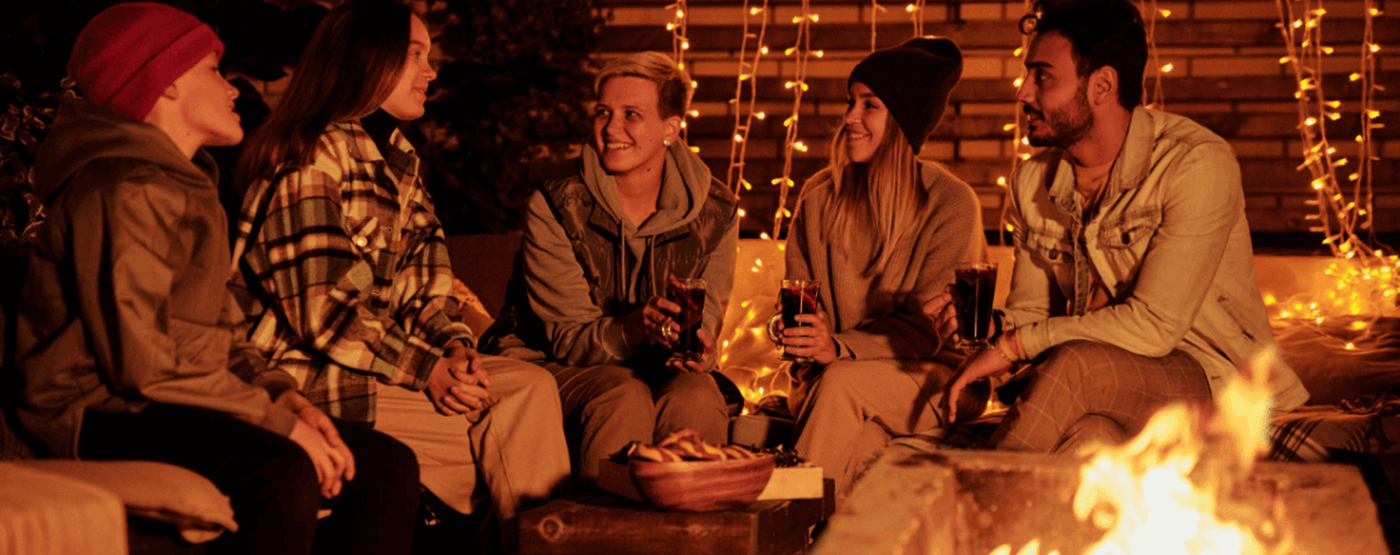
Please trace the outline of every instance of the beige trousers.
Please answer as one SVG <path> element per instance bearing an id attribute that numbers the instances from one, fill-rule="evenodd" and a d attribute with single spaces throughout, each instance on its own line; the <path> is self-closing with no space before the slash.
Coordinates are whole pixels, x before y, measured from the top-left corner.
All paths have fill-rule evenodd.
<path id="1" fill-rule="evenodd" d="M 486 406 L 463 416 L 439 415 L 425 393 L 398 387 L 378 388 L 375 429 L 399 439 L 415 452 L 421 468 L 420 478 L 424 486 L 459 513 L 472 513 L 475 494 L 485 489 L 502 523 L 511 523 L 521 511 L 565 493 L 570 470 L 568 454 L 561 424 L 559 397 L 552 375 L 537 365 L 510 358 L 485 355 L 482 362 L 492 384 Z"/>
<path id="2" fill-rule="evenodd" d="M 805 459 L 822 468 L 825 476 L 834 480 L 839 506 L 845 498 L 859 473 L 892 437 L 913 434 L 939 426 L 942 422 L 938 407 L 944 386 L 952 376 L 953 368 L 934 361 L 903 359 L 876 359 L 872 360 L 838 360 L 822 369 L 812 366 L 800 371 L 789 398 L 790 407 L 797 416 L 795 450 Z"/>
<path id="3" fill-rule="evenodd" d="M 571 452 L 575 457 L 575 475 L 582 481 L 597 481 L 599 461 L 620 450 L 630 442 L 656 443 L 678 429 L 688 428 L 697 431 L 707 443 L 718 445 L 727 443 L 729 418 L 725 401 L 712 376 L 705 373 L 678 373 L 668 368 L 660 368 L 646 375 L 626 367 L 611 365 L 572 367 L 549 362 L 546 366 L 556 378 L 563 409 L 565 429 Z"/>

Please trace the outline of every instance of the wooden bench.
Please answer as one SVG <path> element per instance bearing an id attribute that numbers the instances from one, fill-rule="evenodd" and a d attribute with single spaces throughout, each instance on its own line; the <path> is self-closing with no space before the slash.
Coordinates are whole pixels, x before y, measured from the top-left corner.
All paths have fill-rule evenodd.
<path id="1" fill-rule="evenodd" d="M 520 520 L 519 555 L 791 555 L 805 553 L 808 548 L 811 527 L 828 518 L 834 509 L 834 488 L 832 480 L 826 479 L 824 499 L 809 499 L 760 501 L 744 509 L 701 513 L 663 511 L 602 491 L 552 501 L 522 514 Z"/>

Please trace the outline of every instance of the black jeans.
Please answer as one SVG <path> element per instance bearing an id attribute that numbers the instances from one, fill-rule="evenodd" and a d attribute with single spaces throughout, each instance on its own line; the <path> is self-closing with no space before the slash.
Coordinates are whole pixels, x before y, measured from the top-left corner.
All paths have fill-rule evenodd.
<path id="1" fill-rule="evenodd" d="M 210 553 L 265 554 L 382 554 L 409 553 L 420 499 L 418 466 L 413 452 L 397 440 L 363 426 L 336 420 L 338 430 L 355 457 L 356 474 L 335 499 L 323 502 L 315 469 L 306 451 L 290 439 L 220 413 L 187 406 L 152 404 L 140 413 L 85 412 L 78 452 L 83 459 L 132 459 L 162 461 L 183 467 L 209 478 L 231 501 L 240 532 L 224 535 L 207 545 Z M 317 511 L 324 505 L 332 513 L 318 522 Z"/>

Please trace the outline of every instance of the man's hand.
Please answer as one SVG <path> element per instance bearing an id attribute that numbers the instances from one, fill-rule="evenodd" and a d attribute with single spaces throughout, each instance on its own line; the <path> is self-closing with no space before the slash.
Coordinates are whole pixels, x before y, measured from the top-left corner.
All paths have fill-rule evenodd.
<path id="1" fill-rule="evenodd" d="M 645 305 L 629 314 L 624 321 L 624 341 L 630 346 L 639 348 L 649 342 L 670 348 L 673 338 L 677 336 L 678 327 L 672 317 L 681 311 L 680 306 L 660 296 L 652 296 Z"/>
<path id="2" fill-rule="evenodd" d="M 946 424 L 957 422 L 958 412 L 970 413 L 966 408 L 959 412 L 959 402 L 965 403 L 969 400 L 963 398 L 971 384 L 985 378 L 1003 373 L 1011 369 L 1013 365 L 995 349 L 983 349 L 976 352 L 961 364 L 945 388 L 939 409 L 944 415 Z"/>
<path id="3" fill-rule="evenodd" d="M 706 367 L 708 363 L 716 354 L 715 343 L 705 330 L 701 329 L 696 332 L 703 348 L 702 358 L 700 361 L 686 360 L 669 361 L 667 365 L 679 372 L 687 372 L 702 373 L 706 371 Z"/>
<path id="4" fill-rule="evenodd" d="M 290 438 L 306 450 L 317 470 L 323 497 L 330 499 L 340 494 L 344 481 L 352 480 L 355 475 L 355 462 L 353 454 L 340 436 L 332 420 L 323 412 L 313 406 L 298 391 L 287 391 L 278 397 L 277 404 L 295 413 L 298 418 Z"/>
<path id="5" fill-rule="evenodd" d="M 952 302 L 952 285 L 946 285 L 944 293 L 926 302 L 923 307 L 923 312 L 934 320 L 934 331 L 938 336 L 942 345 L 949 345 L 950 340 L 961 341 L 957 334 L 959 329 L 955 303 Z"/>
<path id="6" fill-rule="evenodd" d="M 448 416 L 453 416 L 480 409 L 484 400 L 489 397 L 490 380 L 483 366 L 480 354 L 473 349 L 462 346 L 451 348 L 438 362 L 434 367 L 428 381 L 427 394 L 439 413 Z"/>
<path id="7" fill-rule="evenodd" d="M 805 326 L 784 327 L 780 330 L 782 343 L 787 353 L 797 356 L 811 357 L 816 363 L 824 366 L 834 361 L 837 355 L 837 349 L 825 319 L 824 313 L 816 314 L 799 314 L 794 317 L 796 321 L 809 324 Z"/>

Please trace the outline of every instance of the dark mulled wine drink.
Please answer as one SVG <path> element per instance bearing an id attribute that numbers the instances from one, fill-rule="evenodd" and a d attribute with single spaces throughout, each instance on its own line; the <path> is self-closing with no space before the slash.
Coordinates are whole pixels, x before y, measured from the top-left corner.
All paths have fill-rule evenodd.
<path id="1" fill-rule="evenodd" d="M 973 348 L 985 348 L 990 334 L 997 272 L 997 265 L 993 263 L 974 263 L 961 266 L 955 270 L 954 301 L 958 319 L 959 332 L 964 347 Z"/>
<path id="2" fill-rule="evenodd" d="M 817 309 L 817 300 L 820 282 L 814 281 L 792 280 L 783 280 L 780 292 L 781 315 L 784 328 L 809 326 L 810 324 L 796 320 L 796 316 L 802 314 L 815 314 Z M 779 358 L 783 360 L 804 360 L 807 358 L 788 355 L 785 351 Z"/>
<path id="3" fill-rule="evenodd" d="M 677 325 L 677 339 L 672 342 L 673 354 L 671 360 L 703 361 L 704 347 L 697 334 L 703 321 L 707 285 L 704 279 L 672 279 L 667 287 L 667 299 L 681 307 L 680 311 L 673 318 Z"/>

